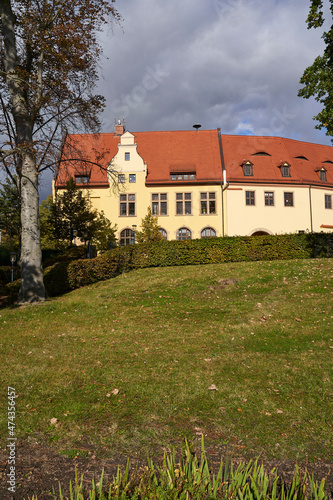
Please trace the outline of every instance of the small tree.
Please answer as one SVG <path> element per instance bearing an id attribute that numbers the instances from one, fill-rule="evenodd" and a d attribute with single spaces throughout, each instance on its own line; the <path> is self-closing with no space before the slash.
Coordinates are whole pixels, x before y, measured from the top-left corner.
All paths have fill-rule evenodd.
<path id="1" fill-rule="evenodd" d="M 39 209 L 40 223 L 41 245 L 42 249 L 56 249 L 60 248 L 64 246 L 56 237 L 54 231 L 54 224 L 52 219 L 53 199 L 52 195 L 49 195 L 46 199 L 41 202 Z"/>
<path id="2" fill-rule="evenodd" d="M 135 235 L 137 243 L 143 243 L 150 242 L 163 241 L 164 237 L 160 231 L 160 227 L 158 224 L 158 217 L 152 215 L 151 209 L 152 208 L 148 207 L 148 212 L 144 219 L 142 219 L 141 224 L 141 231 L 137 230 Z"/>
<path id="3" fill-rule="evenodd" d="M 40 208 L 41 230 L 41 240 L 45 248 L 58 248 L 65 245 L 72 244 L 74 228 L 77 232 L 77 237 L 83 242 L 88 241 L 97 246 L 97 250 L 107 250 L 116 239 L 116 226 L 112 227 L 112 223 L 106 218 L 103 212 L 100 213 L 96 210 L 91 209 L 90 205 L 89 198 L 85 197 L 82 190 L 77 189 L 73 178 L 67 183 L 65 191 L 54 200 L 50 196 L 42 203 Z"/>
<path id="4" fill-rule="evenodd" d="M 16 183 L 16 178 L 12 179 L 7 177 L 5 181 L 0 188 L 0 229 L 4 231 L 5 236 L 2 236 L 2 246 L 5 242 L 11 248 L 18 247 L 19 243 L 20 229 L 20 199 Z"/>

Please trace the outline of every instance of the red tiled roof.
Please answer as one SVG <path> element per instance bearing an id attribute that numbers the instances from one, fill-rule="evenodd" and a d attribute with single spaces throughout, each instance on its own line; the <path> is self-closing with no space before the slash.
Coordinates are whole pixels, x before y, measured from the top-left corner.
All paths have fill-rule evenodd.
<path id="1" fill-rule="evenodd" d="M 134 134 L 138 153 L 147 164 L 148 173 L 146 183 L 152 184 L 161 182 L 165 183 L 170 181 L 170 172 L 196 172 L 196 182 L 208 182 L 221 180 L 222 174 L 217 130 L 192 131 L 140 132 Z M 107 184 L 106 166 L 118 150 L 117 148 L 120 138 L 114 134 L 108 134 L 88 135 L 68 135 L 66 139 L 62 157 L 62 161 L 56 181 L 57 186 L 64 185 L 71 176 L 90 174 L 90 185 Z M 83 157 L 85 153 L 88 161 L 102 164 L 102 169 L 90 163 L 77 161 L 77 158 Z M 103 159 L 98 159 L 98 155 L 104 155 Z M 71 158 L 73 161 L 65 160 L 67 158 Z"/>
<path id="2" fill-rule="evenodd" d="M 66 138 L 61 158 L 61 162 L 56 177 L 56 186 L 64 186 L 68 180 L 77 176 L 90 175 L 89 185 L 108 185 L 107 174 L 107 166 L 118 150 L 119 137 L 114 134 L 104 134 L 68 134 Z"/>
<path id="3" fill-rule="evenodd" d="M 224 162 L 228 181 L 233 182 L 292 183 L 301 184 L 333 185 L 333 147 L 309 143 L 278 137 L 221 135 Z M 146 180 L 147 185 L 176 183 L 170 180 L 170 172 L 196 172 L 196 180 L 185 183 L 221 182 L 222 174 L 218 135 L 218 130 L 201 130 L 199 131 L 184 131 L 140 132 L 134 134 L 138 153 L 146 163 L 148 172 Z M 69 178 L 78 175 L 90 175 L 89 185 L 98 186 L 108 186 L 106 169 L 108 164 L 118 151 L 119 136 L 112 133 L 104 134 L 86 134 L 68 135 L 64 146 L 61 165 L 56 180 L 56 186 L 63 186 Z M 244 177 L 242 165 L 246 161 L 253 163 L 253 177 Z M 289 163 L 291 177 L 282 177 L 280 165 L 285 162 Z M 327 182 L 320 181 L 319 171 L 323 166 L 327 172 Z M 88 162 L 79 161 L 84 156 Z M 255 153 L 267 153 L 267 155 L 257 155 Z"/>
<path id="4" fill-rule="evenodd" d="M 227 173 L 227 180 L 233 182 L 252 182 L 286 183 L 307 183 L 323 185 L 333 184 L 333 147 L 329 146 L 314 144 L 278 137 L 234 136 L 222 135 L 222 144 L 225 166 Z M 250 161 L 253 165 L 253 177 L 244 177 L 242 165 L 245 161 Z M 279 166 L 286 161 L 290 166 L 291 177 L 286 178 L 282 176 Z M 327 182 L 320 181 L 318 172 L 323 166 L 327 172 Z M 268 153 L 269 156 L 256 156 L 255 154 L 261 152 Z M 299 155 L 308 159 L 297 158 Z M 332 163 L 323 163 L 330 160 Z"/>
<path id="5" fill-rule="evenodd" d="M 170 181 L 170 172 L 196 172 L 196 182 L 205 182 L 221 180 L 222 176 L 222 172 L 217 130 L 200 130 L 199 132 L 193 131 L 140 132 L 138 133 L 133 133 L 138 145 L 137 151 L 147 164 L 148 169 L 147 184 L 166 182 Z"/>

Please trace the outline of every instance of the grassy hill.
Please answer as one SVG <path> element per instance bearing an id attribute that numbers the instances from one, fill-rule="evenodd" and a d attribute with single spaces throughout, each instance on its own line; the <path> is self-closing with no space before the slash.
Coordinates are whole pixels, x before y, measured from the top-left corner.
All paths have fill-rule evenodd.
<path id="1" fill-rule="evenodd" d="M 15 436 L 52 444 L 59 450 L 71 456 L 84 456 L 90 454 L 140 456 L 157 453 L 173 444 L 178 447 L 185 437 L 195 446 L 204 434 L 206 446 L 253 456 L 316 461 L 320 459 L 332 460 L 333 366 L 333 259 L 317 260 L 240 263 L 138 270 L 79 290 L 40 305 L 0 310 L 1 396 L 1 443 L 5 446 L 8 435 L 6 408 L 8 385 L 16 390 Z"/>

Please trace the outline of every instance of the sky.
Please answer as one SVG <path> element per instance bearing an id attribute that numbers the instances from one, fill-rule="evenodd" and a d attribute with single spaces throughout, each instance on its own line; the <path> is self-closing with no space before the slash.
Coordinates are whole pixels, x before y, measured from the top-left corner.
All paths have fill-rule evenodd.
<path id="1" fill-rule="evenodd" d="M 314 99 L 306 100 L 297 96 L 299 81 L 304 71 L 324 49 L 321 29 L 307 29 L 306 21 L 310 0 L 116 0 L 115 6 L 123 18 L 120 24 L 116 24 L 105 30 L 100 37 L 104 51 L 100 63 L 100 78 L 97 91 L 106 97 L 106 108 L 102 115 L 102 132 L 114 132 L 114 118 L 124 118 L 127 130 L 133 132 L 163 130 L 190 130 L 194 124 L 201 124 L 203 129 L 221 128 L 222 134 L 243 134 L 279 136 L 323 144 L 331 144 L 330 138 L 314 128 L 316 123 L 312 118 L 321 109 Z M 50 175 L 41 180 L 41 199 L 50 193 Z"/>

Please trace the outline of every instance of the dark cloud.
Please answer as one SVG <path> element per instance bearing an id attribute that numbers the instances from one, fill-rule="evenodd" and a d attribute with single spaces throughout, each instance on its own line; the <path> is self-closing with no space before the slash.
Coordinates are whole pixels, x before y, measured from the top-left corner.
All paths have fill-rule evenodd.
<path id="1" fill-rule="evenodd" d="M 194 123 L 201 123 L 205 129 L 221 127 L 223 133 L 235 134 L 278 135 L 307 141 L 330 144 L 330 140 L 324 133 L 314 129 L 315 123 L 311 118 L 320 111 L 315 101 L 298 98 L 299 80 L 304 70 L 323 49 L 320 30 L 308 30 L 305 22 L 310 1 L 298 0 L 206 0 L 127 0 L 116 4 L 123 18 L 122 26 L 113 26 L 112 33 L 105 33 L 100 40 L 104 48 L 99 91 L 107 98 L 107 106 L 103 116 L 103 131 L 114 131 L 114 117 L 125 117 L 127 128 L 132 131 L 190 129 Z"/>
<path id="2" fill-rule="evenodd" d="M 239 133 L 245 129 L 256 134 L 267 133 L 297 138 L 308 141 L 329 143 L 329 138 L 314 129 L 313 115 L 319 111 L 314 100 L 308 102 L 297 97 L 300 78 L 304 70 L 323 49 L 320 32 L 307 29 L 305 22 L 308 6 L 304 0 L 287 1 L 259 0 L 192 0 L 177 1 L 143 0 L 139 2 L 128 0 L 122 6 L 119 2 L 118 7 L 124 19 L 121 29 L 116 27 L 106 49 L 108 60 L 104 60 L 100 89 L 107 98 L 107 109 L 103 116 L 103 130 L 112 130 L 114 117 L 125 115 L 127 126 L 131 131 L 166 129 L 187 129 L 199 121 L 205 128 L 220 127 L 224 133 Z"/>

